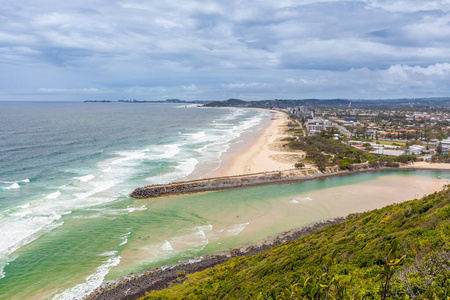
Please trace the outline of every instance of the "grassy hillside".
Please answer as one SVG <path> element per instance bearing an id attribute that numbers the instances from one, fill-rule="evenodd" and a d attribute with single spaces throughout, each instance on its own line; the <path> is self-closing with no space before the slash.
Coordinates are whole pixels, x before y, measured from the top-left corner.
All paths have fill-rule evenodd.
<path id="1" fill-rule="evenodd" d="M 273 248 L 254 256 L 237 257 L 223 264 L 199 273 L 192 274 L 185 277 L 180 273 L 179 283 L 175 283 L 170 289 L 152 292 L 142 299 L 450 299 L 450 189 L 419 199 L 356 215 L 350 215 L 346 221 L 295 241 Z"/>
<path id="2" fill-rule="evenodd" d="M 221 101 L 216 101 L 209 103 L 205 104 L 206 107 L 245 107 L 247 103 L 245 101 L 237 99 L 227 99 L 229 100 Z"/>

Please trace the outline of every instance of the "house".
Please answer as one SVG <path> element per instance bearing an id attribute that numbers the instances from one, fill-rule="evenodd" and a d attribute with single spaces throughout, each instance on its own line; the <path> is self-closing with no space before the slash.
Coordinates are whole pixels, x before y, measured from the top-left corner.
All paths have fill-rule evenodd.
<path id="1" fill-rule="evenodd" d="M 442 150 L 446 151 L 450 150 L 450 137 L 448 137 L 448 138 L 441 141 L 442 146 Z M 440 142 L 436 142 L 435 146 L 437 147 L 439 143 Z"/>
<path id="2" fill-rule="evenodd" d="M 426 152 L 426 148 L 425 146 L 417 145 L 413 145 L 409 147 L 408 152 L 410 154 L 420 155 L 425 152 Z"/>
<path id="3" fill-rule="evenodd" d="M 308 120 L 306 125 L 307 129 L 310 133 L 316 133 L 325 130 L 333 128 L 333 127 L 330 121 L 321 119 L 313 118 L 315 119 L 312 119 Z"/>

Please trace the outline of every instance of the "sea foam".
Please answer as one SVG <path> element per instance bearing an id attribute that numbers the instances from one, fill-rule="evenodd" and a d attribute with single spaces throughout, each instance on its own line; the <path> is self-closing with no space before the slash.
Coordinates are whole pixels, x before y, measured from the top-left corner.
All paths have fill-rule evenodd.
<path id="1" fill-rule="evenodd" d="M 213 229 L 213 225 L 209 224 L 210 225 L 206 225 L 195 227 L 194 230 L 209 231 L 211 231 Z"/>
<path id="2" fill-rule="evenodd" d="M 289 203 L 300 204 L 302 202 L 309 202 L 313 201 L 313 199 L 307 196 L 305 197 L 299 197 L 295 198 L 288 202 L 291 202 Z"/>
<path id="3" fill-rule="evenodd" d="M 136 160 L 140 160 L 145 157 L 146 153 L 145 154 L 145 150 L 132 150 L 130 151 L 120 151 L 116 153 L 122 157 L 117 159 L 115 159 L 112 163 L 111 161 L 111 165 L 123 164 L 125 163 L 130 164 L 131 161 Z"/>
<path id="4" fill-rule="evenodd" d="M 119 246 L 122 246 L 128 243 L 128 237 L 130 236 L 131 232 L 127 232 L 126 234 L 122 236 L 122 241 Z"/>
<path id="5" fill-rule="evenodd" d="M 0 261 L 8 260 L 10 254 L 27 244 L 35 240 L 44 233 L 52 230 L 64 224 L 64 222 L 55 222 L 62 216 L 58 214 L 53 214 L 49 216 L 36 216 L 22 215 L 18 215 L 10 214 L 3 219 L 3 221 L 0 225 L 0 239 L 3 243 L 0 243 Z"/>
<path id="6" fill-rule="evenodd" d="M 105 277 L 113 267 L 117 266 L 120 262 L 122 256 L 110 257 L 104 264 L 103 264 L 97 268 L 95 272 L 86 278 L 86 282 L 77 285 L 53 297 L 52 299 L 57 300 L 65 300 L 80 299 L 92 292 L 101 285 Z"/>
<path id="7" fill-rule="evenodd" d="M 17 255 L 15 256 L 1 260 L 0 261 L 0 279 L 4 278 L 6 275 L 4 271 L 4 269 L 9 263 L 13 261 L 19 257 L 19 255 Z"/>
<path id="8" fill-rule="evenodd" d="M 105 252 L 99 255 L 100 256 L 114 256 L 118 254 L 118 251 L 108 251 L 106 252 Z"/>
<path id="9" fill-rule="evenodd" d="M 162 250 L 167 251 L 172 251 L 174 250 L 172 246 L 169 241 L 165 241 L 165 242 L 161 247 Z"/>
<path id="10" fill-rule="evenodd" d="M 313 199 L 307 196 L 305 197 L 301 197 L 296 199 L 304 202 L 308 202 L 313 201 Z"/>
<path id="11" fill-rule="evenodd" d="M 247 223 L 238 224 L 233 226 L 232 228 L 227 231 L 227 236 L 231 237 L 232 236 L 236 236 L 240 234 L 250 223 L 251 222 L 247 222 Z"/>
<path id="12" fill-rule="evenodd" d="M 60 191 L 56 191 L 56 192 L 50 194 L 45 198 L 50 199 L 57 199 L 61 194 L 61 192 Z"/>
<path id="13" fill-rule="evenodd" d="M 74 178 L 82 182 L 87 182 L 95 178 L 95 176 L 91 174 L 88 175 L 79 177 L 76 177 Z"/>

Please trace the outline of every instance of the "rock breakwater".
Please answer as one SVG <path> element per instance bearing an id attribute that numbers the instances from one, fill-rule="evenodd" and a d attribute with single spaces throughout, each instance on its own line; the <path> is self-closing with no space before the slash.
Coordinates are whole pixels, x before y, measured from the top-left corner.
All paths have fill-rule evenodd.
<path id="1" fill-rule="evenodd" d="M 254 186 L 260 185 L 297 182 L 333 176 L 339 173 L 350 173 L 347 171 L 338 172 L 338 166 L 328 167 L 323 174 L 314 168 L 306 169 L 297 169 L 272 172 L 257 173 L 248 175 L 221 177 L 191 181 L 181 182 L 163 185 L 156 185 L 138 188 L 129 195 L 135 198 L 145 198 L 156 197 L 164 195 L 179 194 L 210 191 L 227 189 Z"/>

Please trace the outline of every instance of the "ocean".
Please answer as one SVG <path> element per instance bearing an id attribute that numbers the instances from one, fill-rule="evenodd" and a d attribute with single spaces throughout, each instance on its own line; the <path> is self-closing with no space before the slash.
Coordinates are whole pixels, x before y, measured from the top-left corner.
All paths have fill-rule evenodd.
<path id="1" fill-rule="evenodd" d="M 212 169 L 219 167 L 221 154 L 233 143 L 238 143 L 241 134 L 250 130 L 260 130 L 263 123 L 270 118 L 270 113 L 251 110 L 238 110 L 194 107 L 177 104 L 84 103 L 79 102 L 0 102 L 0 279 L 0 295 L 13 288 L 5 284 L 19 268 L 16 264 L 23 263 L 20 267 L 25 273 L 35 271 L 46 270 L 42 261 L 46 255 L 59 256 L 63 253 L 40 253 L 38 258 L 22 260 L 28 252 L 36 248 L 45 237 L 65 232 L 68 223 L 79 226 L 87 225 L 89 231 L 99 219 L 124 216 L 147 208 L 143 206 L 135 207 L 128 195 L 136 187 L 185 179 L 199 164 L 207 164 Z M 112 251 L 117 251 L 131 230 L 131 226 L 110 234 L 118 234 L 120 242 Z M 106 270 L 119 262 L 117 255 L 107 256 Z M 76 251 L 77 245 L 69 249 L 69 245 L 60 245 L 65 249 L 52 249 L 52 251 Z M 81 232 L 72 232 L 77 238 L 82 236 Z M 95 238 L 87 234 L 84 239 Z M 14 272 L 8 271 L 15 265 Z"/>
<path id="2" fill-rule="evenodd" d="M 270 122 L 271 114 L 265 111 L 237 109 L 203 108 L 175 104 L 86 103 L 69 102 L 0 102 L 0 299 L 79 299 L 105 282 L 116 280 L 131 273 L 138 274 L 146 269 L 197 259 L 205 255 L 260 242 L 270 236 L 323 219 L 345 215 L 353 211 L 389 204 L 392 199 L 406 200 L 428 193 L 433 185 L 450 178 L 449 173 L 439 171 L 407 172 L 382 172 L 285 185 L 272 185 L 232 190 L 149 199 L 133 199 L 127 195 L 137 187 L 186 180 L 197 170 L 215 170 L 220 166 L 222 154 L 234 145 L 242 144 L 242 133 L 258 132 Z M 353 207 L 349 211 L 340 209 L 346 205 Z M 382 193 L 386 203 L 378 201 Z"/>

